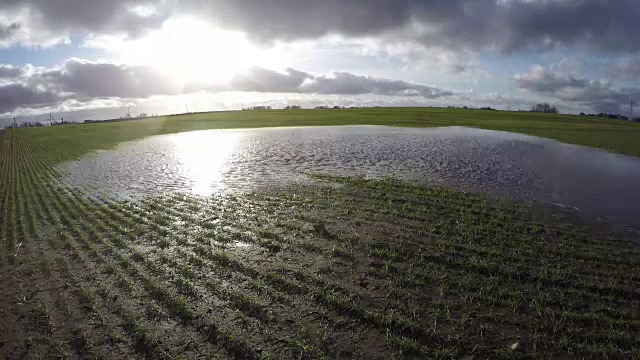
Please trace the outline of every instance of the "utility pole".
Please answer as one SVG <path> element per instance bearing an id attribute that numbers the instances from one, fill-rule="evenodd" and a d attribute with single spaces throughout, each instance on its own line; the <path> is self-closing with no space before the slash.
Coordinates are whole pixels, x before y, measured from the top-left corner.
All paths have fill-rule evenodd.
<path id="1" fill-rule="evenodd" d="M 630 111 L 629 120 L 632 121 L 633 121 L 633 115 L 634 101 L 635 100 L 631 99 L 630 104 Z"/>

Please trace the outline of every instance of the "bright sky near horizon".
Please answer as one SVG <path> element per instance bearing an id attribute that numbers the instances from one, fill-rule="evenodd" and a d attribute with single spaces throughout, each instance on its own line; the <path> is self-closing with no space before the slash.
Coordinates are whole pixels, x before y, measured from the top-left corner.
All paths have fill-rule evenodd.
<path id="1" fill-rule="evenodd" d="M 123 116 L 130 106 L 132 114 L 234 109 L 259 104 L 277 107 L 295 103 L 308 107 L 320 105 L 442 106 L 490 106 L 501 109 L 527 109 L 534 103 L 547 101 L 570 113 L 601 111 L 628 114 L 630 100 L 640 101 L 640 0 L 195 0 L 0 0 L 0 118 L 40 119 L 51 112 L 70 120 L 99 119 Z"/>

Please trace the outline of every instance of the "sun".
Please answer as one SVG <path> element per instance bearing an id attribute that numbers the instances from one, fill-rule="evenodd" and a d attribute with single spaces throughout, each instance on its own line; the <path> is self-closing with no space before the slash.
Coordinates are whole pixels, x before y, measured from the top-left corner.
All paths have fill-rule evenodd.
<path id="1" fill-rule="evenodd" d="M 210 82 L 217 83 L 226 81 L 234 74 L 251 66 L 252 49 L 242 34 L 215 30 L 205 24 L 191 21 L 171 25 L 165 29 L 162 40 L 156 46 L 156 65 L 165 73 L 176 80 L 187 82 Z"/>
<path id="2" fill-rule="evenodd" d="M 139 64 L 152 65 L 176 82 L 184 84 L 197 83 L 224 83 L 228 81 L 236 74 L 253 66 L 272 67 L 279 65 L 278 55 L 276 51 L 264 49 L 252 44 L 243 33 L 217 29 L 205 22 L 187 18 L 169 20 L 164 23 L 162 29 L 151 34 L 142 39 L 131 42 L 124 47 L 120 51 L 125 62 Z"/>

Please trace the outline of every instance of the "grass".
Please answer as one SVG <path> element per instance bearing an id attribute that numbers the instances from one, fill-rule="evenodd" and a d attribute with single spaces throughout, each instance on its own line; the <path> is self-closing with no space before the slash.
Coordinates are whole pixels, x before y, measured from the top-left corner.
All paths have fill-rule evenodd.
<path id="1" fill-rule="evenodd" d="M 547 131 L 550 137 L 573 134 L 561 140 L 599 146 L 638 156 L 637 145 L 637 125 L 567 116 L 435 109 L 368 109 L 363 110 L 217 113 L 126 122 L 0 132 L 0 272 L 4 294 L 15 297 L 1 303 L 3 314 L 16 314 L 0 357 L 10 357 L 13 345 L 28 357 L 118 357 L 182 358 L 213 357 L 258 358 L 558 358 L 632 358 L 640 356 L 640 274 L 640 247 L 636 238 L 612 232 L 603 225 L 584 222 L 549 209 L 497 201 L 472 194 L 387 180 L 317 176 L 315 186 L 292 187 L 286 191 L 204 197 L 169 194 L 125 202 L 89 189 L 76 188 L 62 181 L 54 165 L 118 142 L 160 133 L 216 127 L 238 127 L 380 123 L 405 126 L 469 125 L 531 133 Z M 34 328 L 47 336 L 48 342 L 31 348 L 23 344 Z"/>

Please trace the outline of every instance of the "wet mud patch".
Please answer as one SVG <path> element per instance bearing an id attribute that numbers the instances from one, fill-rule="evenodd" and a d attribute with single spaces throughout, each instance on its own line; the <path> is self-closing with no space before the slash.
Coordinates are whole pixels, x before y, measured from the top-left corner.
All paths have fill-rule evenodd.
<path id="1" fill-rule="evenodd" d="M 0 356 L 12 358 L 61 355 L 66 357 L 123 358 L 193 358 L 201 356 L 228 358 L 396 358 L 599 357 L 634 358 L 640 349 L 636 334 L 640 331 L 639 294 L 640 248 L 636 242 L 587 226 L 558 211 L 540 212 L 529 206 L 492 200 L 479 195 L 394 181 L 317 176 L 315 185 L 292 186 L 285 190 L 201 197 L 179 192 L 124 201 L 96 193 L 92 196 L 63 183 L 47 189 L 41 201 L 31 202 L 32 209 L 43 214 L 37 237 L 27 237 L 14 263 L 13 277 L 2 290 L 2 311 L 16 322 L 4 330 Z M 4 266 L 3 279 L 9 274 Z"/>

